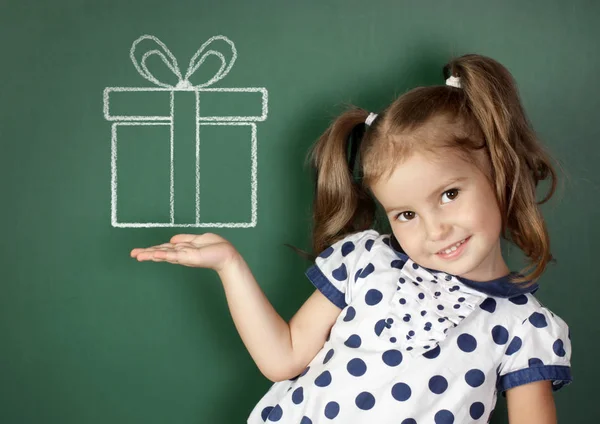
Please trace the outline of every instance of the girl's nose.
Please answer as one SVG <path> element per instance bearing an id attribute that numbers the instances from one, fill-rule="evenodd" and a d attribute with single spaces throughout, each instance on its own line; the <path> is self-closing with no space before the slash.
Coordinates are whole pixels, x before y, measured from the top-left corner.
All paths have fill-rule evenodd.
<path id="1" fill-rule="evenodd" d="M 433 242 L 438 242 L 442 241 L 448 237 L 451 226 L 438 217 L 430 217 L 425 223 L 426 230 L 428 239 Z"/>

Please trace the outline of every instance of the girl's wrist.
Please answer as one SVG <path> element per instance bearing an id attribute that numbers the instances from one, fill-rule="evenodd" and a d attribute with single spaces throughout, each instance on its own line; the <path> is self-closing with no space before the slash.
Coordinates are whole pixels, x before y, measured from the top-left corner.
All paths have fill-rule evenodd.
<path id="1" fill-rule="evenodd" d="M 233 249 L 234 250 L 229 258 L 225 260 L 223 264 L 215 270 L 222 279 L 235 274 L 239 275 L 240 273 L 246 265 L 244 260 L 237 250 Z"/>

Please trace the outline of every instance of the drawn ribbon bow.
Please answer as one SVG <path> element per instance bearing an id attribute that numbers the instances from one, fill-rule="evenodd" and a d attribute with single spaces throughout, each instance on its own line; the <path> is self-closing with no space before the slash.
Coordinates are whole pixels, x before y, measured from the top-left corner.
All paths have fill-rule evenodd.
<path id="1" fill-rule="evenodd" d="M 231 69 L 237 57 L 237 52 L 234 43 L 226 37 L 220 35 L 212 37 L 201 46 L 190 60 L 186 73 L 183 78 L 176 59 L 169 49 L 156 36 L 144 35 L 134 41 L 130 51 L 130 57 L 136 69 L 140 75 L 157 86 L 179 90 L 191 90 L 209 86 L 214 83 L 225 77 Z M 188 80 L 211 54 L 215 56 L 222 62 L 220 68 L 212 78 L 202 84 L 194 85 Z M 179 81 L 176 86 L 158 80 L 149 70 L 146 64 L 146 60 L 153 55 L 157 55 L 173 73 L 177 77 Z M 227 42 L 231 48 L 232 54 L 229 64 L 221 52 L 214 50 L 205 51 L 211 43 L 217 40 L 221 40 Z M 150 40 L 156 43 L 159 47 L 145 52 L 139 62 L 136 60 L 135 52 L 137 45 L 144 40 Z"/>

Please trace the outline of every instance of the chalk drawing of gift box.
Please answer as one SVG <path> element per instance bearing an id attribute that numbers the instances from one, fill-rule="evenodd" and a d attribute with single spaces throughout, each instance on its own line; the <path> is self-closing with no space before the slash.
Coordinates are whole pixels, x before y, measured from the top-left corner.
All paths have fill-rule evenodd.
<path id="1" fill-rule="evenodd" d="M 238 55 L 234 43 L 226 37 L 220 35 L 211 38 L 202 45 L 191 59 L 186 74 L 182 75 L 175 57 L 166 46 L 154 36 L 144 35 L 134 41 L 129 55 L 140 76 L 156 85 L 152 87 L 107 87 L 104 91 L 104 117 L 112 122 L 111 155 L 111 224 L 115 227 L 227 227 L 234 228 L 255 227 L 257 223 L 257 122 L 267 120 L 268 91 L 263 87 L 239 88 L 217 88 L 209 87 L 229 73 Z M 194 85 L 189 79 L 210 57 L 218 59 L 221 68 L 204 83 Z M 151 72 L 147 61 L 150 56 L 161 60 L 179 82 L 169 84 Z M 226 47 L 229 58 L 220 50 L 213 48 L 216 43 Z M 140 43 L 151 44 L 152 49 L 142 50 Z"/>

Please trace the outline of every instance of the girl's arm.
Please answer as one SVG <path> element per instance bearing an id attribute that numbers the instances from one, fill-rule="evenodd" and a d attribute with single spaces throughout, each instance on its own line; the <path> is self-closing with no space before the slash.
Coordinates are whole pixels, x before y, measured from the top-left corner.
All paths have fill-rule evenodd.
<path id="1" fill-rule="evenodd" d="M 135 248 L 130 255 L 140 261 L 168 262 L 186 266 L 208 268 L 214 269 L 221 278 L 232 318 L 242 340 L 261 372 L 272 381 L 280 381 L 297 376 L 314 357 L 324 344 L 329 331 L 341 310 L 318 291 L 314 292 L 288 323 L 277 313 L 255 280 L 248 266 L 236 249 L 226 240 L 215 234 L 208 233 L 200 235 L 182 234 L 174 236 L 169 243 L 147 248 Z"/>
<path id="2" fill-rule="evenodd" d="M 531 383 L 515 387 L 506 391 L 509 421 L 510 424 L 557 424 L 555 403 L 552 392 L 551 381 L 545 380 Z"/>
<path id="3" fill-rule="evenodd" d="M 280 381 L 297 376 L 315 356 L 324 344 L 330 329 L 340 313 L 340 309 L 317 290 L 311 295 L 288 323 L 277 313 L 258 285 L 246 263 L 239 254 L 218 273 L 222 281 L 230 311 L 235 325 L 247 349 L 260 370 L 270 381 Z"/>

